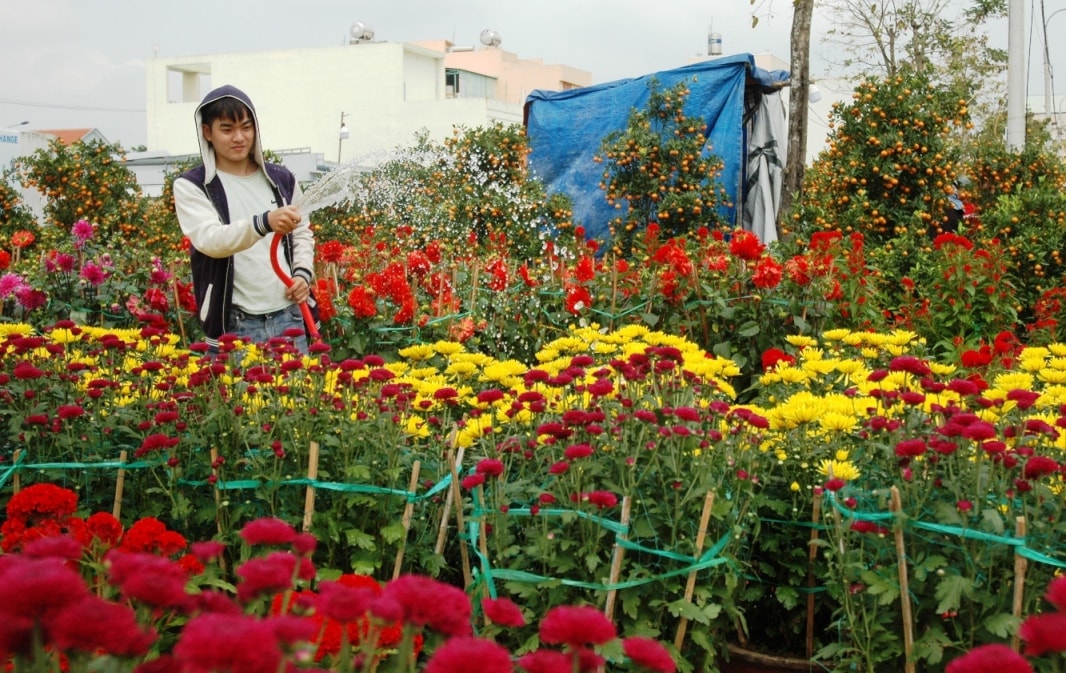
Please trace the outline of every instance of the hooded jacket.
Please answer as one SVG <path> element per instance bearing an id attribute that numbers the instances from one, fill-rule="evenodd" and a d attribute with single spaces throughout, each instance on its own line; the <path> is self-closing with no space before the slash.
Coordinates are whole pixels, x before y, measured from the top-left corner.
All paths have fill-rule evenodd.
<path id="1" fill-rule="evenodd" d="M 284 166 L 267 163 L 264 158 L 259 124 L 253 104 L 244 92 L 229 84 L 210 91 L 193 113 L 203 163 L 181 175 L 174 183 L 175 208 L 182 231 L 191 243 L 190 259 L 198 316 L 208 344 L 217 348 L 219 338 L 226 330 L 227 318 L 232 309 L 234 254 L 251 247 L 264 237 L 273 234 L 267 221 L 268 210 L 247 220 L 231 221 L 226 194 L 217 172 L 214 149 L 202 133 L 203 106 L 223 98 L 231 97 L 241 101 L 249 110 L 255 129 L 255 139 L 252 158 L 264 171 L 274 194 L 274 207 L 291 203 L 300 190 L 294 175 Z M 314 257 L 314 238 L 306 217 L 295 230 L 284 238 L 281 246 L 294 276 L 301 276 L 311 285 L 313 279 Z M 317 322 L 317 308 L 312 297 L 308 301 Z"/>

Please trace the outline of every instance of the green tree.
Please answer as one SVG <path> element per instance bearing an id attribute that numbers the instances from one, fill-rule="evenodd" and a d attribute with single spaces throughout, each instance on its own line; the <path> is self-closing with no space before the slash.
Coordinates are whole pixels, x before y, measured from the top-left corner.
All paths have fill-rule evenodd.
<path id="1" fill-rule="evenodd" d="M 608 134 L 603 140 L 599 160 L 604 163 L 603 184 L 608 202 L 614 205 L 626 204 L 620 215 L 610 222 L 612 239 L 619 255 L 632 253 L 634 236 L 655 221 L 667 237 L 681 236 L 702 226 L 714 229 L 722 225 L 718 209 L 725 200 L 725 191 L 717 180 L 723 166 L 721 159 L 707 151 L 706 128 L 702 121 L 686 115 L 684 109 L 690 91 L 687 83 L 681 82 L 665 90 L 653 78 L 649 83 L 650 93 L 646 108 L 631 111 L 625 128 Z"/>
<path id="2" fill-rule="evenodd" d="M 36 224 L 35 216 L 23 202 L 20 194 L 14 187 L 11 181 L 11 172 L 7 171 L 0 179 L 0 249 L 10 249 L 10 237 L 12 233 L 21 230 L 32 230 Z"/>

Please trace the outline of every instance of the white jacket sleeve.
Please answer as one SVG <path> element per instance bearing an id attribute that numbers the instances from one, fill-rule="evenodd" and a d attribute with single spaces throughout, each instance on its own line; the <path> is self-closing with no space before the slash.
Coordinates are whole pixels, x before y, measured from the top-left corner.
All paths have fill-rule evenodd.
<path id="1" fill-rule="evenodd" d="M 225 225 L 205 192 L 191 181 L 179 177 L 173 183 L 175 207 L 178 221 L 183 233 L 197 250 L 209 257 L 224 258 L 250 248 L 270 232 L 268 226 L 263 234 L 264 222 L 259 228 L 252 219 L 238 220 Z M 313 269 L 313 246 L 312 248 L 312 267 Z"/>
<path id="2" fill-rule="evenodd" d="M 314 253 L 315 240 L 307 213 L 302 215 L 301 221 L 292 233 L 293 249 L 292 270 L 293 274 L 303 276 L 309 285 L 314 279 Z M 293 201 L 297 200 L 301 193 L 301 189 L 297 181 L 293 196 Z"/>

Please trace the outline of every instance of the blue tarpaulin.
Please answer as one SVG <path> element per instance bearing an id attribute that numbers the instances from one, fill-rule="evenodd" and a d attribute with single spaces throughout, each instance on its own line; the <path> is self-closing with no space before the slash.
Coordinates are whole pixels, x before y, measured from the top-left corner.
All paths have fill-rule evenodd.
<path id="1" fill-rule="evenodd" d="M 639 77 L 559 92 L 534 91 L 526 99 L 525 120 L 530 149 L 529 164 L 533 176 L 543 182 L 550 193 L 563 193 L 571 199 L 575 224 L 584 226 L 589 238 L 604 240 L 610 239 L 609 221 L 619 213 L 607 202 L 605 192 L 599 186 L 603 178 L 604 165 L 593 160 L 601 151 L 602 140 L 610 133 L 624 129 L 632 112 L 646 108 L 650 93 L 649 84 L 653 78 L 663 90 L 685 81 L 691 90 L 684 109 L 687 116 L 702 119 L 708 128 L 706 150 L 716 154 L 725 164 L 719 179 L 731 204 L 720 211 L 726 221 L 738 225 L 742 200 L 751 190 L 744 190 L 749 152 L 749 135 L 745 129 L 755 105 L 759 93 L 777 91 L 777 83 L 787 80 L 787 72 L 757 69 L 752 54 L 742 54 L 707 61 Z M 779 148 L 784 144 L 773 138 L 773 146 Z"/>

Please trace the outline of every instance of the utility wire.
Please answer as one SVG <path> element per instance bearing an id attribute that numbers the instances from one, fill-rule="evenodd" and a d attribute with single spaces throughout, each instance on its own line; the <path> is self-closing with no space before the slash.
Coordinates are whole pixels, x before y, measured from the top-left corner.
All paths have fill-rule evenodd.
<path id="1" fill-rule="evenodd" d="M 147 111 L 143 108 L 136 109 L 128 108 L 115 108 L 65 104 L 52 104 L 29 101 L 0 98 L 0 104 L 5 104 L 29 107 L 76 110 L 108 112 L 141 113 Z"/>

